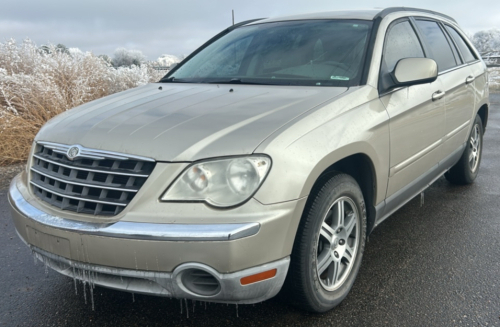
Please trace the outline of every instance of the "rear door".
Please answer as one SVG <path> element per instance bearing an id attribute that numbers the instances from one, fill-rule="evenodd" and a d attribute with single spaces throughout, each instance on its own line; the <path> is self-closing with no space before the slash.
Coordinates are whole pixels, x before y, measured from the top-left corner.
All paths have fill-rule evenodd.
<path id="1" fill-rule="evenodd" d="M 428 57 L 433 59 L 438 63 L 439 78 L 441 81 L 445 92 L 444 99 L 446 121 L 443 141 L 442 152 L 439 159 L 442 160 L 449 156 L 465 142 L 468 134 L 471 121 L 471 114 L 474 110 L 474 76 L 470 67 L 462 58 L 454 42 L 445 30 L 445 26 L 439 22 L 426 18 L 420 18 L 416 17 L 415 21 L 424 43 Z"/>
<path id="2" fill-rule="evenodd" d="M 384 104 L 390 117 L 390 166 L 387 198 L 394 198 L 405 197 L 410 183 L 437 166 L 440 156 L 439 145 L 445 133 L 445 120 L 444 101 L 439 97 L 443 90 L 442 83 L 439 79 L 431 83 L 403 87 L 386 91 L 383 90 L 386 80 L 398 61 L 405 58 L 422 58 L 426 55 L 413 25 L 408 18 L 395 21 L 391 24 L 386 32 L 380 76 L 381 94 L 380 99 Z M 388 202 L 399 203 L 398 199 Z"/>

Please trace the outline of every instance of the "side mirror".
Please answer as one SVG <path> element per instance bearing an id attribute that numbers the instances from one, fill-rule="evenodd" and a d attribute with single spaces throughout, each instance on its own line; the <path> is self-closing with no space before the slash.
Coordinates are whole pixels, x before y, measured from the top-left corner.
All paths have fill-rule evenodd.
<path id="1" fill-rule="evenodd" d="M 406 58 L 398 61 L 393 72 L 391 74 L 394 83 L 394 87 L 430 83 L 436 80 L 438 75 L 438 70 L 437 63 L 433 59 L 425 58 Z"/>

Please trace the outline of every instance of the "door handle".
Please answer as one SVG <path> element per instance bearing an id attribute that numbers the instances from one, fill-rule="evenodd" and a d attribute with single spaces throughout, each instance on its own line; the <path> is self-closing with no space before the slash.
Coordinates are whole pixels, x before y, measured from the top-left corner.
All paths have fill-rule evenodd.
<path id="1" fill-rule="evenodd" d="M 447 92 L 441 91 L 439 90 L 432 94 L 432 101 L 435 101 L 441 99 L 446 93 Z"/>
<path id="2" fill-rule="evenodd" d="M 464 83 L 468 84 L 472 83 L 475 79 L 475 77 L 471 75 L 466 78 L 466 82 Z"/>

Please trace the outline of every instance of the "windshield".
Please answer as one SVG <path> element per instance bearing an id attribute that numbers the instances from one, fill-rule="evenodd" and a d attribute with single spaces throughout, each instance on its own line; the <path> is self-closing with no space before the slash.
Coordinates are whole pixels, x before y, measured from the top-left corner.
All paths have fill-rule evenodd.
<path id="1" fill-rule="evenodd" d="M 251 25 L 237 28 L 210 44 L 162 80 L 164 82 L 268 84 L 289 85 L 339 86 L 359 85 L 371 25 L 371 21 L 339 20 L 303 20 Z"/>

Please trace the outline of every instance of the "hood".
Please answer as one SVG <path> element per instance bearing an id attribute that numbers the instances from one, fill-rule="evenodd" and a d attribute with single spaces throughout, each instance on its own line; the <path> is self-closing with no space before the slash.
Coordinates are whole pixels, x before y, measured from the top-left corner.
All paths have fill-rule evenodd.
<path id="1" fill-rule="evenodd" d="M 348 88 L 283 86 L 237 85 L 192 84 L 164 84 L 156 83 L 147 85 L 96 100 L 68 111 L 50 120 L 37 135 L 36 140 L 67 144 L 78 144 L 89 148 L 119 152 L 148 157 L 161 161 L 192 161 L 205 158 L 232 155 L 251 154 L 260 143 L 281 126 L 301 114 L 345 92 Z"/>

